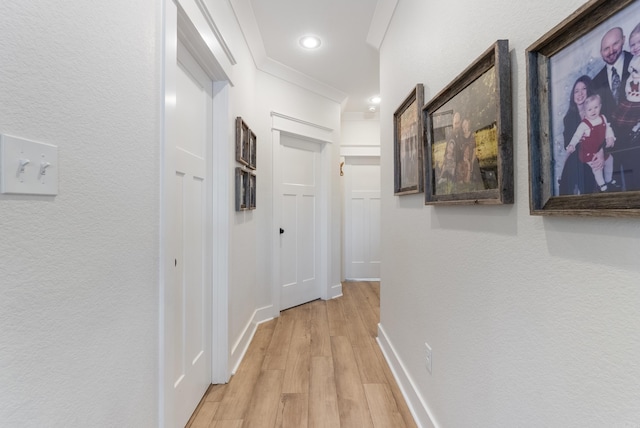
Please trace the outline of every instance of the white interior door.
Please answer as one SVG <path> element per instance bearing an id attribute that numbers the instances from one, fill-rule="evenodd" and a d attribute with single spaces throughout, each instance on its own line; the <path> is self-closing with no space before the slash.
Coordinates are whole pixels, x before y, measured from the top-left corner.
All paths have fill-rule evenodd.
<path id="1" fill-rule="evenodd" d="M 318 270 L 319 262 L 319 198 L 319 182 L 321 145 L 282 134 L 280 144 L 281 210 L 281 228 L 284 232 L 280 234 L 280 309 L 283 310 L 321 297 L 320 283 Z"/>
<path id="2" fill-rule="evenodd" d="M 171 305 L 173 329 L 172 333 L 173 365 L 172 369 L 173 399 L 175 427 L 185 425 L 211 382 L 212 299 L 211 244 L 212 228 L 211 221 L 210 174 L 207 157 L 211 153 L 212 137 L 212 81 L 180 43 L 178 49 L 178 63 L 176 79 L 176 108 L 175 161 L 174 190 L 175 224 L 173 229 L 175 246 L 175 272 Z"/>
<path id="3" fill-rule="evenodd" d="M 380 213 L 381 209 L 380 188 L 380 173 L 379 158 L 371 157 L 347 157 L 345 163 L 345 278 L 353 280 L 380 280 L 380 238 L 381 230 Z"/>

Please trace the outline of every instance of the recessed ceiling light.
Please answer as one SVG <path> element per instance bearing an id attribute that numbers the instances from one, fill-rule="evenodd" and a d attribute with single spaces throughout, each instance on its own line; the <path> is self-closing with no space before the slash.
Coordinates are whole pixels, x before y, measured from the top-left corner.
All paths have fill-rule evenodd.
<path id="1" fill-rule="evenodd" d="M 321 44 L 321 40 L 316 36 L 308 35 L 307 36 L 303 36 L 299 41 L 300 44 L 303 48 L 308 49 L 314 49 L 318 48 Z"/>
<path id="2" fill-rule="evenodd" d="M 376 111 L 376 107 L 374 106 L 369 106 L 369 110 L 370 112 L 374 112 Z"/>
<path id="3" fill-rule="evenodd" d="M 381 102 L 381 98 L 378 96 L 374 96 L 369 99 L 369 101 L 373 104 L 379 104 Z"/>

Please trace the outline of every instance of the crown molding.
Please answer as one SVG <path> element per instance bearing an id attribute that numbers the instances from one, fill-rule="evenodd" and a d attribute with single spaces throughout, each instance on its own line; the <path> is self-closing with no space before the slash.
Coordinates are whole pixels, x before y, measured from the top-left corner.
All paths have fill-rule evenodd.
<path id="1" fill-rule="evenodd" d="M 274 60 L 267 55 L 259 28 L 250 0 L 228 0 L 231 6 L 255 65 L 257 69 L 261 71 L 291 83 L 336 102 L 342 104 L 347 99 L 347 94 L 335 88 Z"/>

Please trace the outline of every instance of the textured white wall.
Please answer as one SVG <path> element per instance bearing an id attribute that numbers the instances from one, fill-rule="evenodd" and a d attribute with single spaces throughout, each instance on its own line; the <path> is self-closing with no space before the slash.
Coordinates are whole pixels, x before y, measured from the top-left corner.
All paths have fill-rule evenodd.
<path id="1" fill-rule="evenodd" d="M 380 142 L 380 121 L 378 115 L 367 115 L 351 113 L 342 114 L 341 131 L 341 146 L 379 146 Z"/>
<path id="2" fill-rule="evenodd" d="M 440 427 L 636 427 L 640 420 L 640 345 L 639 276 L 640 224 L 637 219 L 577 218 L 542 218 L 528 215 L 527 115 L 524 49 L 584 3 L 578 0 L 519 2 L 496 0 L 481 3 L 470 0 L 453 3 L 404 0 L 399 3 L 381 50 L 381 114 L 383 225 L 382 295 L 381 324 Z M 512 64 L 516 200 L 512 207 L 424 207 L 424 195 L 393 197 L 392 113 L 416 83 L 425 83 L 425 101 L 433 97 L 498 38 L 509 38 Z M 433 375 L 426 371 L 424 361 L 424 341 L 433 348 Z"/>
<path id="3" fill-rule="evenodd" d="M 157 425 L 159 133 L 159 2 L 147 1 L 77 2 L 76 3 L 4 1 L 0 3 L 0 94 L 0 132 L 59 146 L 59 195 L 54 198 L 0 196 L 0 427 L 127 426 L 148 427 Z"/>

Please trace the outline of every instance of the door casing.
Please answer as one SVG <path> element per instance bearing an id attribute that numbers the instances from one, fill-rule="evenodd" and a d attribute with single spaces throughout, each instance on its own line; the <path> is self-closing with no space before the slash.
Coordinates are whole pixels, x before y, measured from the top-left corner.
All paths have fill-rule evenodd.
<path id="1" fill-rule="evenodd" d="M 211 79 L 213 86 L 212 149 L 207 158 L 207 167 L 210 173 L 212 210 L 210 214 L 212 235 L 207 239 L 211 254 L 210 261 L 212 268 L 212 342 L 212 383 L 226 383 L 230 375 L 228 364 L 228 327 L 229 227 L 229 150 L 227 140 L 229 133 L 229 79 L 205 39 L 211 43 L 217 39 L 211 28 L 201 24 L 206 21 L 196 0 L 164 0 L 162 9 L 163 43 L 162 83 L 163 91 L 161 125 L 160 175 L 159 288 L 159 385 L 158 410 L 159 426 L 164 427 L 174 426 L 170 377 L 172 362 L 171 349 L 167 349 L 170 342 L 166 336 L 168 331 L 167 306 L 170 302 L 166 299 L 169 288 L 173 286 L 174 256 L 170 228 L 173 223 L 172 214 L 172 179 L 175 169 L 175 160 L 172 152 L 176 135 L 176 93 L 177 43 L 178 37 Z"/>
<path id="2" fill-rule="evenodd" d="M 334 135 L 333 129 L 301 120 L 296 118 L 272 111 L 272 132 L 273 170 L 274 196 L 279 199 L 273 203 L 272 242 L 272 294 L 273 298 L 272 317 L 278 317 L 281 309 L 280 294 L 280 268 L 279 232 L 281 221 L 281 200 L 282 190 L 278 181 L 277 171 L 287 166 L 281 164 L 281 160 L 278 155 L 281 142 L 281 134 L 288 134 L 296 138 L 305 139 L 321 145 L 318 191 L 318 202 L 320 206 L 318 223 L 319 231 L 319 238 L 318 279 L 320 286 L 320 298 L 325 299 L 335 297 L 330 283 L 331 261 L 330 251 L 332 238 L 331 233 L 331 179 L 330 181 L 332 146 Z"/>

